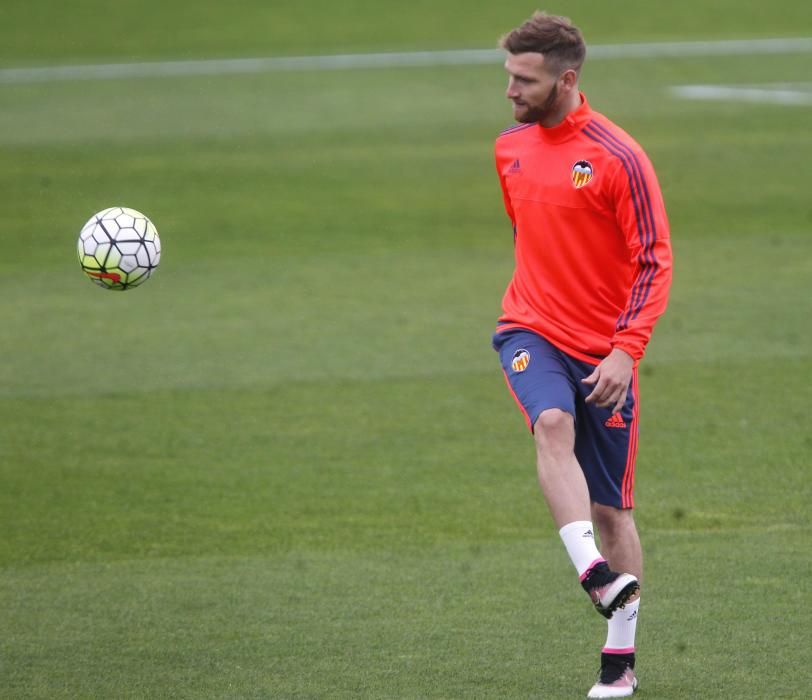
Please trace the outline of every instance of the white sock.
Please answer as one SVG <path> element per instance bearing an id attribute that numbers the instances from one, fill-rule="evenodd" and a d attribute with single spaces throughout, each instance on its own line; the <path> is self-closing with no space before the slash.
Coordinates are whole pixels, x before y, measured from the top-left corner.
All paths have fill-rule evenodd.
<path id="1" fill-rule="evenodd" d="M 639 598 L 633 602 L 626 604 L 624 608 L 616 610 L 613 615 L 608 621 L 608 629 L 607 638 L 603 653 L 626 654 L 635 653 L 635 637 L 640 600 Z"/>
<path id="2" fill-rule="evenodd" d="M 576 521 L 566 525 L 560 529 L 559 533 L 571 560 L 577 571 L 579 576 L 582 581 L 589 570 L 597 563 L 605 561 L 595 545 L 594 530 L 591 521 Z"/>

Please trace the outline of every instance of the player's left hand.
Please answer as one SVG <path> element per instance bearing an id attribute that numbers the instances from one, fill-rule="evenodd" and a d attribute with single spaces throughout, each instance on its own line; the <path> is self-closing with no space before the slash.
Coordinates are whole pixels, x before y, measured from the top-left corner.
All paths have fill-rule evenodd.
<path id="1" fill-rule="evenodd" d="M 584 399 L 588 403 L 594 403 L 601 408 L 612 407 L 612 414 L 618 413 L 625 403 L 629 385 L 632 379 L 634 362 L 633 358 L 625 351 L 615 348 L 598 364 L 589 376 L 581 380 L 583 384 L 594 385 L 594 390 Z"/>

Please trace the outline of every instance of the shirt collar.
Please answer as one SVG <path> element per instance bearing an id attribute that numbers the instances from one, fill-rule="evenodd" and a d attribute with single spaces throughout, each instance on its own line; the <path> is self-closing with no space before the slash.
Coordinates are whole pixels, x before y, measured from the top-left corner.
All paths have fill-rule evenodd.
<path id="1" fill-rule="evenodd" d="M 561 143 L 572 138 L 580 132 L 592 118 L 592 111 L 583 92 L 579 92 L 581 102 L 580 106 L 570 113 L 556 126 L 549 128 L 545 128 L 539 124 L 539 132 L 543 140 L 550 143 Z"/>

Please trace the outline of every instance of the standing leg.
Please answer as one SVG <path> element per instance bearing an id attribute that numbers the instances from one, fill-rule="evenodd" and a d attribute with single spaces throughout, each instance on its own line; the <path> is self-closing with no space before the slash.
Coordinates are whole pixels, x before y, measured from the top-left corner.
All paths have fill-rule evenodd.
<path id="1" fill-rule="evenodd" d="M 589 693 L 588 698 L 627 697 L 633 693 L 637 685 L 635 673 L 635 637 L 639 613 L 640 599 L 638 590 L 621 609 L 616 610 L 608 621 L 607 638 L 601 654 L 601 670 L 599 680 Z M 592 508 L 593 519 L 598 529 L 602 549 L 611 567 L 631 572 L 640 580 L 642 576 L 642 552 L 637 531 L 631 511 L 593 503 Z"/>
<path id="2" fill-rule="evenodd" d="M 642 581 L 642 551 L 638 534 L 631 509 L 621 509 L 594 503 L 591 507 L 591 515 L 598 529 L 602 551 L 612 569 L 618 571 L 628 571 L 637 577 L 638 581 Z"/>

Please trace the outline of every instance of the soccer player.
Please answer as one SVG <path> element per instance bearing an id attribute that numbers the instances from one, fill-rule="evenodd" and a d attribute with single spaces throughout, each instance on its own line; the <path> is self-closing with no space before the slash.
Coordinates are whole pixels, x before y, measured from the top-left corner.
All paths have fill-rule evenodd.
<path id="1" fill-rule="evenodd" d="M 639 414 L 637 368 L 658 317 L 665 309 L 670 288 L 672 260 L 667 219 L 658 182 L 646 153 L 628 134 L 590 107 L 578 84 L 586 49 L 581 33 L 567 18 L 538 13 L 502 38 L 508 82 L 506 94 L 518 124 L 502 132 L 495 144 L 496 165 L 507 212 L 513 224 L 515 270 L 503 299 L 503 308 L 493 340 L 509 387 L 534 436 L 540 487 L 581 583 L 599 613 L 609 620 L 598 680 L 588 693 L 589 698 L 627 697 L 636 690 L 635 643 L 643 555 L 632 514 Z M 600 552 L 594 534 L 597 527 Z"/>

